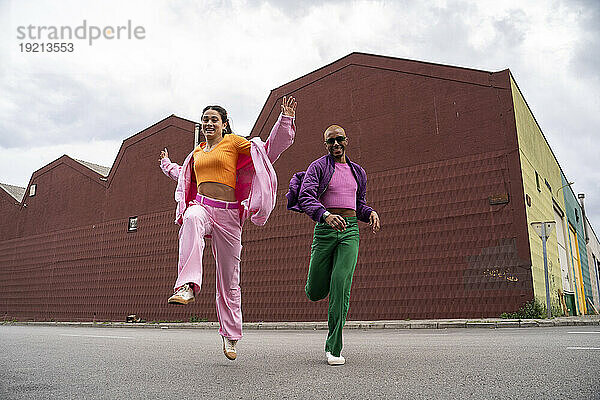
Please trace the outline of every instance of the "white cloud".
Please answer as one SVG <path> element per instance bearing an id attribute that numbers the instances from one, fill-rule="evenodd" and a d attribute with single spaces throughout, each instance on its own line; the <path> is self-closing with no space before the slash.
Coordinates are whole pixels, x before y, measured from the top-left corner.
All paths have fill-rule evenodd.
<path id="1" fill-rule="evenodd" d="M 122 143 L 121 141 L 103 141 L 93 140 L 86 143 L 73 143 L 57 145 L 30 147 L 25 148 L 21 147 L 12 148 L 8 149 L 4 148 L 0 148 L 0 171 L 2 171 L 2 178 L 0 182 L 23 187 L 27 185 L 33 173 L 48 164 L 66 154 L 72 158 L 91 162 L 111 168 Z"/>

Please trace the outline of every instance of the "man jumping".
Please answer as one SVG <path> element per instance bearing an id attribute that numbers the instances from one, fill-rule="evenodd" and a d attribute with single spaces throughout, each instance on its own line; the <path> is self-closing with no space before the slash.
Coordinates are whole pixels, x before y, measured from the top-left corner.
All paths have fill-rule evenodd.
<path id="1" fill-rule="evenodd" d="M 303 177 L 298 194 L 298 207 L 316 222 L 311 250 L 311 256 L 305 292 L 311 301 L 317 301 L 329 296 L 328 321 L 328 335 L 325 346 L 328 365 L 344 365 L 346 360 L 341 356 L 342 342 L 342 330 L 345 323 L 349 305 L 351 283 L 358 257 L 359 245 L 359 235 L 358 220 L 369 223 L 374 234 L 381 228 L 378 214 L 370 207 L 366 205 L 366 174 L 362 167 L 348 159 L 345 152 L 349 140 L 342 126 L 332 125 L 324 131 L 324 143 L 328 154 L 312 162 Z"/>

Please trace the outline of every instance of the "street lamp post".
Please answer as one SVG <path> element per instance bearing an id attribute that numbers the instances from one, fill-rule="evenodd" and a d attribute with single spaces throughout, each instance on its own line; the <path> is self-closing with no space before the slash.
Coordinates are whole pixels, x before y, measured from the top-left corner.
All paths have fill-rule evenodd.
<path id="1" fill-rule="evenodd" d="M 540 238 L 542 239 L 543 249 L 544 270 L 545 282 L 546 295 L 547 317 L 550 318 L 552 317 L 551 310 L 550 296 L 549 279 L 548 272 L 547 251 L 547 247 L 546 245 L 547 239 L 551 233 L 555 223 L 554 221 L 548 221 L 546 222 L 535 222 L 531 224 Z"/>
<path id="2" fill-rule="evenodd" d="M 568 182 L 568 183 L 562 186 L 558 189 L 556 191 L 556 195 L 558 198 L 558 193 L 564 188 L 572 185 L 576 182 Z"/>

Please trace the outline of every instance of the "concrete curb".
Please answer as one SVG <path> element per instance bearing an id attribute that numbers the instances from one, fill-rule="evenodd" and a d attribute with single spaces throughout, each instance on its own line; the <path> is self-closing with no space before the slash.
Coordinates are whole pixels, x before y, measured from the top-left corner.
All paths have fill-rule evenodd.
<path id="1" fill-rule="evenodd" d="M 438 329 L 461 328 L 485 328 L 489 329 L 512 328 L 550 327 L 565 326 L 600 326 L 600 316 L 568 317 L 564 317 L 549 319 L 483 319 L 479 320 L 455 319 L 401 321 L 346 321 L 345 329 Z M 218 329 L 220 325 L 216 322 L 202 322 L 186 323 L 182 322 L 140 323 L 112 322 L 49 322 L 2 321 L 0 326 L 60 326 L 123 328 L 187 329 Z M 327 322 L 249 322 L 242 325 L 245 330 L 328 330 Z"/>

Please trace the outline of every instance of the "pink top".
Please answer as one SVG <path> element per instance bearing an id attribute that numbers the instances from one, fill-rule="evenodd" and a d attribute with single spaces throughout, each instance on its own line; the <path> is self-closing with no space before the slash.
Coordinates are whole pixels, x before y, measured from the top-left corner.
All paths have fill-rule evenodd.
<path id="1" fill-rule="evenodd" d="M 356 210 L 356 203 L 357 183 L 348 164 L 346 163 L 336 163 L 334 172 L 328 187 L 321 197 L 321 202 L 325 208 L 343 208 Z"/>

